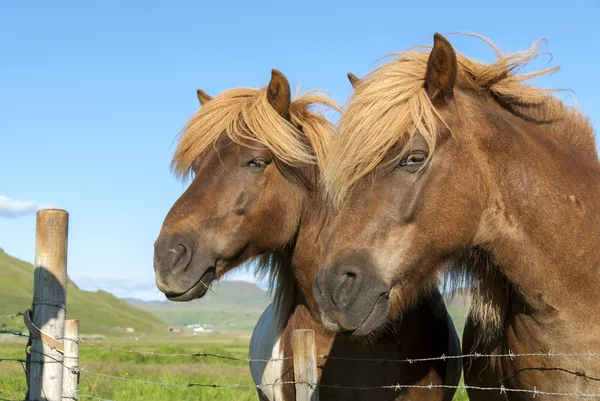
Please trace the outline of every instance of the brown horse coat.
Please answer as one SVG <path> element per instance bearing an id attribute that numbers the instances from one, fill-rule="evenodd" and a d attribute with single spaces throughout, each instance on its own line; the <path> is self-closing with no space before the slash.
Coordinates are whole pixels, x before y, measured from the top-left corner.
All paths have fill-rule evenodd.
<path id="1" fill-rule="evenodd" d="M 335 330 L 379 331 L 390 317 L 396 316 L 436 282 L 439 272 L 457 273 L 473 290 L 471 313 L 464 335 L 463 352 L 493 354 L 544 354 L 551 352 L 578 355 L 475 358 L 465 364 L 465 384 L 499 389 L 504 386 L 507 392 L 469 390 L 471 399 L 529 399 L 535 392 L 555 393 L 546 399 L 571 399 L 560 393 L 600 394 L 600 358 L 580 355 L 600 351 L 600 273 L 600 168 L 592 126 L 583 114 L 552 96 L 550 91 L 524 85 L 526 79 L 552 73 L 554 69 L 518 75 L 517 71 L 538 57 L 539 42 L 526 51 L 504 55 L 496 48 L 499 60 L 488 65 L 456 53 L 447 39 L 436 33 L 433 47 L 403 52 L 362 79 L 341 118 L 323 173 L 326 187 L 338 209 L 324 244 L 315 292 L 325 326 Z M 343 305 L 333 302 L 340 287 L 351 293 L 357 288 L 365 288 Z M 344 276 L 353 272 L 352 286 Z"/>
<path id="2" fill-rule="evenodd" d="M 455 330 L 438 291 L 422 297 L 384 332 L 361 341 L 326 330 L 321 323 L 312 292 L 313 283 L 321 247 L 321 239 L 331 216 L 331 211 L 319 188 L 319 168 L 324 162 L 327 145 L 334 129 L 322 115 L 310 111 L 310 106 L 321 103 L 332 104 L 327 98 L 309 94 L 290 102 L 290 87 L 282 73 L 274 70 L 269 86 L 260 90 L 246 89 L 231 90 L 212 99 L 202 92 L 198 95 L 203 106 L 186 126 L 174 156 L 174 168 L 181 176 L 191 172 L 195 176 L 190 186 L 169 211 L 155 246 L 155 269 L 158 287 L 172 300 L 185 301 L 204 296 L 206 285 L 247 260 L 257 257 L 276 282 L 274 305 L 266 312 L 275 314 L 276 322 L 262 317 L 253 339 L 253 348 L 260 349 L 262 340 L 268 341 L 267 356 L 283 356 L 285 362 L 263 366 L 263 373 L 252 370 L 256 381 L 265 386 L 261 397 L 294 400 L 294 385 L 272 386 L 275 381 L 293 381 L 291 361 L 291 336 L 294 329 L 315 329 L 318 354 L 327 356 L 318 360 L 321 399 L 332 400 L 451 400 L 454 391 L 402 389 L 357 390 L 356 387 L 392 386 L 398 384 L 457 384 L 461 367 L 457 360 L 407 364 L 406 359 L 452 355 L 460 352 Z M 358 361 L 336 358 L 398 359 L 402 362 Z M 261 338 L 271 330 L 263 327 L 276 328 L 274 338 Z M 353 386 L 352 390 L 339 389 L 335 386 Z"/>

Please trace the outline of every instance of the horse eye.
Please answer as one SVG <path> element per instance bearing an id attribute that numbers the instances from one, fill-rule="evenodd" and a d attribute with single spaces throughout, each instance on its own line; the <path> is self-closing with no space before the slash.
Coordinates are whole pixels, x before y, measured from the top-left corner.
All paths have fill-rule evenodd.
<path id="1" fill-rule="evenodd" d="M 249 167 L 258 168 L 262 168 L 266 167 L 269 163 L 268 162 L 265 158 L 259 157 L 257 157 L 249 162 L 247 165 Z"/>
<path id="2" fill-rule="evenodd" d="M 422 152 L 415 152 L 407 155 L 400 163 L 400 167 L 409 166 L 416 166 L 424 163 L 426 160 L 428 156 L 426 153 Z"/>

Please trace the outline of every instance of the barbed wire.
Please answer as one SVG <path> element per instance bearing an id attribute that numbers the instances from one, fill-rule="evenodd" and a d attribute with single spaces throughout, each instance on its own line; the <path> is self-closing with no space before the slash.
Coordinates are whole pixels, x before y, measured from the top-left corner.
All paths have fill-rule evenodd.
<path id="1" fill-rule="evenodd" d="M 497 391 L 501 394 L 514 393 L 532 394 L 534 398 L 539 395 L 584 398 L 600 398 L 600 394 L 590 393 L 575 393 L 543 391 L 534 386 L 534 389 L 520 389 L 501 387 L 483 387 L 467 385 L 456 386 L 430 383 L 429 385 L 419 385 L 397 384 L 374 386 L 346 386 L 335 384 L 316 384 L 317 387 L 363 391 L 381 390 L 426 389 L 430 390 L 437 389 L 470 390 L 483 391 Z M 544 353 L 529 353 L 517 354 L 510 352 L 502 354 L 484 354 L 478 353 L 455 355 L 442 355 L 438 357 L 393 359 L 389 358 L 363 358 L 341 357 L 326 355 L 317 355 L 317 358 L 325 359 L 364 362 L 380 362 L 411 363 L 438 361 L 445 361 L 451 359 L 482 358 L 509 358 L 513 360 L 520 357 L 600 357 L 600 353 L 593 352 L 581 353 L 559 353 L 551 351 Z M 221 383 L 174 383 L 150 381 L 130 378 L 91 371 L 85 368 L 74 367 L 74 371 L 83 372 L 91 376 L 102 377 L 108 379 L 157 386 L 181 388 L 199 387 L 210 388 L 253 388 L 258 389 L 277 386 L 303 384 L 314 388 L 315 384 L 302 381 L 285 381 L 274 383 L 261 384 Z M 163 353 L 151 351 L 146 351 L 88 343 L 79 338 L 78 342 L 83 345 L 98 349 L 160 357 L 181 357 L 214 358 L 225 360 L 245 362 L 260 362 L 264 363 L 281 361 L 293 359 L 293 357 L 276 358 L 266 359 L 240 358 L 212 353 Z M 0 334 L 7 334 L 30 339 L 30 335 L 10 330 L 0 330 Z M 37 363 L 32 361 L 16 358 L 0 358 L 0 362 Z M 79 394 L 77 398 L 87 398 L 100 401 L 113 401 L 86 394 Z M 23 316 L 22 312 L 0 315 L 0 318 L 12 318 Z M 8 399 L 0 398 L 0 401 L 18 401 Z"/>
<path id="2" fill-rule="evenodd" d="M 5 318 L 13 318 L 21 316 L 24 316 L 24 313 L 22 312 L 17 312 L 17 313 L 2 315 L 0 315 L 0 319 Z"/>
<path id="3" fill-rule="evenodd" d="M 215 383 L 178 383 L 158 382 L 146 380 L 134 379 L 123 376 L 119 376 L 91 371 L 85 368 L 74 367 L 72 372 L 83 372 L 91 376 L 100 377 L 112 380 L 117 380 L 142 384 L 178 388 L 189 388 L 193 387 L 214 388 L 243 388 L 248 389 L 253 388 L 258 389 L 277 386 L 303 384 L 308 385 L 312 387 L 316 386 L 324 388 L 330 388 L 344 390 L 370 391 L 375 390 L 390 390 L 399 391 L 405 389 L 426 389 L 430 390 L 437 389 L 469 390 L 486 391 L 497 391 L 501 394 L 514 393 L 522 393 L 531 394 L 535 397 L 540 395 L 585 398 L 600 398 L 600 394 L 590 393 L 575 393 L 543 391 L 534 386 L 534 389 L 522 389 L 506 388 L 505 386 L 495 387 L 483 387 L 467 385 L 462 385 L 456 386 L 440 384 L 418 385 L 396 384 L 373 386 L 346 386 L 335 384 L 317 384 L 304 381 L 283 381 L 275 383 L 259 384 L 223 383 L 219 384 Z M 87 398 L 102 401 L 113 401 L 89 395 L 81 394 L 78 398 Z M 23 363 L 27 363 L 26 360 L 15 358 L 0 358 L 0 361 L 10 361 Z M 545 356 L 550 355 L 555 356 L 564 354 L 553 354 L 534 354 Z M 6 399 L 0 398 L 0 401 L 17 401 Z M 517 356 L 512 354 L 506 354 L 506 356 Z M 588 354 L 579 354 L 582 356 L 588 356 Z M 184 354 L 187 355 L 199 355 L 197 354 Z M 170 356 L 175 354 L 165 354 Z"/>
<path id="4" fill-rule="evenodd" d="M 390 362 L 409 363 L 439 361 L 444 361 L 450 359 L 483 358 L 508 358 L 512 359 L 520 357 L 600 357 L 600 353 L 595 352 L 579 353 L 558 353 L 551 351 L 544 353 L 529 353 L 515 354 L 510 351 L 505 354 L 488 354 L 476 353 L 456 355 L 442 355 L 438 357 L 393 359 L 394 358 L 363 358 L 341 357 L 325 355 L 317 355 L 317 357 L 323 359 L 352 361 L 365 362 Z M 293 359 L 293 357 L 276 358 L 266 359 L 240 358 L 210 353 L 162 353 L 151 351 L 143 351 L 110 346 L 105 346 L 86 342 L 80 338 L 78 343 L 91 347 L 113 351 L 141 354 L 149 356 L 168 357 L 198 357 L 205 358 L 210 357 L 227 360 L 246 362 L 272 362 L 283 361 Z M 0 334 L 9 334 L 26 338 L 31 337 L 23 333 L 7 330 L 0 330 Z M 22 311 L 12 314 L 0 315 L 0 318 L 12 318 L 25 315 Z"/>
<path id="5" fill-rule="evenodd" d="M 158 382 L 135 379 L 130 379 L 124 376 L 118 376 L 95 372 L 93 372 L 85 368 L 79 368 L 80 372 L 88 374 L 93 376 L 136 383 L 148 385 L 153 385 L 165 387 L 174 387 L 181 388 L 198 387 L 221 388 L 257 388 L 277 386 L 281 384 L 292 384 L 292 382 L 284 382 L 272 384 L 260 384 L 256 385 L 242 384 L 224 384 L 202 383 L 176 383 Z"/>
<path id="6" fill-rule="evenodd" d="M 28 361 L 24 359 L 12 358 L 4 358 L 0 357 L 0 362 L 12 362 L 27 363 Z"/>
<path id="7" fill-rule="evenodd" d="M 430 383 L 429 385 L 409 385 L 403 384 L 372 386 L 346 386 L 334 384 L 317 384 L 304 381 L 285 381 L 269 384 L 256 384 L 252 385 L 244 384 L 228 384 L 192 383 L 178 383 L 156 382 L 144 380 L 132 379 L 122 376 L 117 376 L 94 372 L 82 368 L 79 370 L 93 376 L 108 378 L 108 379 L 139 383 L 139 384 L 181 388 L 198 387 L 221 388 L 261 388 L 287 385 L 304 384 L 312 387 L 333 388 L 337 389 L 369 391 L 376 390 L 390 390 L 399 391 L 405 389 L 422 389 L 426 390 L 441 389 L 466 390 L 491 391 L 496 391 L 501 394 L 514 393 L 524 393 L 531 394 L 535 397 L 540 395 L 585 398 L 600 398 L 600 394 L 590 393 L 579 393 L 553 392 L 540 390 L 535 387 L 532 389 L 520 389 L 506 388 L 505 386 L 497 387 L 484 387 L 465 385 L 456 386 Z"/>
<path id="8" fill-rule="evenodd" d="M 240 358 L 235 357 L 220 355 L 212 353 L 174 353 L 170 354 L 166 353 L 160 353 L 152 351 L 144 351 L 108 346 L 104 346 L 96 344 L 93 344 L 81 341 L 80 344 L 95 348 L 121 352 L 132 353 L 150 356 L 165 357 L 204 357 L 202 358 L 210 357 L 227 360 L 246 362 L 274 362 L 294 359 L 291 357 L 266 359 Z"/>
<path id="9" fill-rule="evenodd" d="M 317 355 L 317 358 L 335 360 L 340 360 L 364 362 L 387 362 L 410 363 L 438 361 L 443 361 L 451 359 L 482 358 L 486 357 L 495 358 L 508 358 L 512 359 L 520 357 L 600 357 L 600 353 L 589 352 L 585 353 L 558 353 L 551 351 L 544 353 L 530 353 L 516 354 L 509 351 L 509 353 L 503 354 L 486 354 L 478 353 L 455 355 L 442 355 L 438 357 L 393 359 L 387 358 L 363 358 L 341 357 L 325 355 Z M 212 357 L 236 361 L 249 362 L 274 362 L 294 359 L 291 357 L 264 359 L 240 358 L 220 355 L 212 353 L 160 353 L 152 351 L 142 351 L 129 348 L 122 348 L 88 343 L 81 341 L 82 345 L 107 350 L 139 354 L 151 356 L 168 357 Z"/>
<path id="10" fill-rule="evenodd" d="M 8 334 L 20 337 L 29 338 L 30 338 L 30 336 L 26 334 L 19 332 L 9 330 L 1 329 L 0 330 L 0 334 Z"/>
<path id="11" fill-rule="evenodd" d="M 551 351 L 546 353 L 529 353 L 517 354 L 510 352 L 506 354 L 483 354 L 479 353 L 455 355 L 443 355 L 439 357 L 419 358 L 413 359 L 409 358 L 401 359 L 373 358 L 360 358 L 342 357 L 323 355 L 316 355 L 319 358 L 334 360 L 360 361 L 365 362 L 395 362 L 414 363 L 419 362 L 442 361 L 450 359 L 483 358 L 483 357 L 496 358 L 508 358 L 513 359 L 519 357 L 600 357 L 600 353 L 594 353 L 590 352 L 586 353 L 575 353 L 571 354 L 567 353 L 555 353 Z"/>

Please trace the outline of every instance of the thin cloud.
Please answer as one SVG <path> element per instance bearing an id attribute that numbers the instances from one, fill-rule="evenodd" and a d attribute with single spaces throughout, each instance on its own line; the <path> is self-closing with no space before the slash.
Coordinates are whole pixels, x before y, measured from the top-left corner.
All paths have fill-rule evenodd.
<path id="1" fill-rule="evenodd" d="M 19 200 L 14 200 L 6 196 L 0 195 L 0 217 L 11 218 L 16 218 L 28 215 L 35 214 L 38 210 L 48 208 L 54 207 L 53 205 L 47 204 L 42 204 L 36 201 L 32 200 L 23 201 Z"/>
<path id="2" fill-rule="evenodd" d="M 154 279 L 154 274 L 142 279 L 132 278 L 107 278 L 83 276 L 72 279 L 81 290 L 88 291 L 96 291 L 101 290 L 109 292 L 119 298 L 136 298 L 148 301 L 155 300 L 165 300 L 164 294 L 160 292 L 156 286 Z M 244 281 L 256 284 L 260 289 L 265 289 L 266 284 L 262 285 L 252 274 L 230 274 L 222 280 L 231 281 Z M 218 282 L 213 283 L 218 287 Z"/>

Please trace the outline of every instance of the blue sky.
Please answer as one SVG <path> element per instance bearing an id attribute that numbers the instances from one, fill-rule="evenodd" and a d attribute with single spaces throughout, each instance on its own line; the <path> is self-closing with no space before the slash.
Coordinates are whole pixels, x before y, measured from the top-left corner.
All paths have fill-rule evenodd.
<path id="1" fill-rule="evenodd" d="M 285 72 L 292 85 L 326 90 L 342 103 L 352 90 L 344 74 L 349 70 L 360 76 L 369 71 L 381 56 L 419 44 L 431 44 L 434 32 L 472 31 L 487 36 L 505 51 L 519 50 L 540 37 L 549 40 L 545 50 L 553 54 L 551 65 L 562 66 L 556 75 L 535 80 L 538 86 L 573 89 L 573 96 L 590 116 L 596 127 L 600 126 L 598 68 L 600 64 L 599 37 L 600 1 L 553 2 L 529 1 L 480 2 L 320 1 L 284 2 L 169 1 L 35 2 L 2 1 L 0 7 L 0 246 L 8 253 L 28 261 L 34 260 L 35 209 L 52 204 L 70 212 L 69 275 L 84 288 L 102 288 L 119 294 L 161 299 L 153 283 L 153 244 L 167 211 L 185 188 L 171 174 L 169 166 L 175 136 L 198 106 L 195 91 L 199 86 L 211 95 L 236 86 L 260 87 L 268 83 L 271 67 Z M 491 61 L 494 53 L 477 39 L 447 36 L 457 50 L 480 60 Z M 540 60 L 534 67 L 543 68 L 548 60 Z"/>

